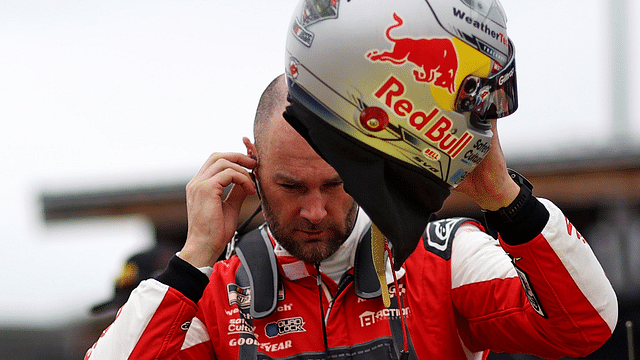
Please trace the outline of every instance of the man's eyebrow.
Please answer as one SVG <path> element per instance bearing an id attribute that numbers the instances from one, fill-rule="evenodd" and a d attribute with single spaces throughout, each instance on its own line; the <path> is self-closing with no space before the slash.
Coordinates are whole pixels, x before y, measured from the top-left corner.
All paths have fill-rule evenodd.
<path id="1" fill-rule="evenodd" d="M 299 184 L 303 183 L 303 182 L 290 176 L 283 173 L 276 173 L 275 176 L 276 179 L 282 181 L 294 184 Z M 326 184 L 337 183 L 342 183 L 343 181 L 339 175 L 337 175 L 334 177 L 329 179 L 325 182 Z"/>
<path id="2" fill-rule="evenodd" d="M 292 177 L 282 173 L 276 173 L 275 176 L 276 179 L 282 181 L 284 181 L 290 183 L 300 183 L 300 181 L 296 179 L 292 178 Z"/>
<path id="3" fill-rule="evenodd" d="M 342 183 L 343 181 L 339 175 L 338 175 L 333 178 L 328 180 L 327 183 Z"/>

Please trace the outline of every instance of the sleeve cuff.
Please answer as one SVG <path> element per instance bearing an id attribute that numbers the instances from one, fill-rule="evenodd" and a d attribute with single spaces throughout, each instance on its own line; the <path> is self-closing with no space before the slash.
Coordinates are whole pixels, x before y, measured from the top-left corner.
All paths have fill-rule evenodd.
<path id="1" fill-rule="evenodd" d="M 200 300 L 209 281 L 209 278 L 202 272 L 177 256 L 175 254 L 170 260 L 167 267 L 162 273 L 155 277 L 156 280 L 177 290 L 188 298 L 196 303 Z"/>
<path id="2" fill-rule="evenodd" d="M 540 234 L 546 225 L 549 219 L 549 213 L 545 206 L 534 196 L 529 196 L 516 213 L 512 215 L 510 220 L 506 220 L 498 211 L 489 211 L 485 212 L 485 217 L 488 227 L 496 231 L 504 242 L 509 245 L 518 245 L 523 244 L 533 239 Z"/>

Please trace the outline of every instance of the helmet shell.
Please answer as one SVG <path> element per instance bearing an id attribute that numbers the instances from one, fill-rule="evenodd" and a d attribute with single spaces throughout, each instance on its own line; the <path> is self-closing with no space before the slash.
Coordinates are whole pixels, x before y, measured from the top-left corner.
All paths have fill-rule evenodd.
<path id="1" fill-rule="evenodd" d="M 456 187 L 486 155 L 490 148 L 492 134 L 489 122 L 472 116 L 471 112 L 455 112 L 455 104 L 460 85 L 469 74 L 484 79 L 503 66 L 510 57 L 504 12 L 497 1 L 467 0 L 451 1 L 437 0 L 371 0 L 367 1 L 301 0 L 292 17 L 286 43 L 285 66 L 291 99 L 309 109 L 340 132 L 356 141 L 363 143 L 409 166 L 424 170 L 439 179 L 445 187 Z"/>

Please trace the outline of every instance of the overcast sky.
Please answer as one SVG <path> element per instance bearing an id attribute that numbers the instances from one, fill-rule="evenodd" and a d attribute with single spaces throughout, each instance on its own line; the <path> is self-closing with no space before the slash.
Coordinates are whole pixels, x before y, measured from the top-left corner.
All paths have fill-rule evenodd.
<path id="1" fill-rule="evenodd" d="M 145 219 L 131 218 L 87 220 L 48 224 L 42 220 L 39 194 L 111 189 L 188 181 L 212 151 L 243 151 L 241 136 L 250 136 L 253 114 L 261 90 L 284 69 L 284 43 L 289 20 L 296 1 L 148 0 L 129 1 L 9 0 L 0 2 L 0 174 L 0 241 L 6 258 L 0 264 L 0 324 L 52 324 L 84 317 L 90 305 L 110 298 L 113 280 L 127 255 L 152 244 L 152 233 Z M 503 0 L 510 35 L 516 46 L 520 109 L 513 115 L 500 121 L 501 140 L 508 157 L 555 154 L 611 145 L 612 123 L 610 17 L 606 1 L 543 0 L 534 2 Z M 640 83 L 638 47 L 630 47 L 629 85 Z M 636 147 L 640 138 L 638 115 L 632 111 L 629 132 Z M 640 44 L 639 26 L 629 23 L 629 44 Z M 640 12 L 637 2 L 629 1 L 629 15 Z"/>

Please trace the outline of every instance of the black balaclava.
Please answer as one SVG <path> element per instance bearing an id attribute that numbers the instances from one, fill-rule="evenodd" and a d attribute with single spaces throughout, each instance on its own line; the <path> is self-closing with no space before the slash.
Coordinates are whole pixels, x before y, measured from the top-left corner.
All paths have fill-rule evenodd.
<path id="1" fill-rule="evenodd" d="M 283 116 L 307 141 L 321 157 L 335 169 L 343 180 L 345 190 L 353 197 L 392 244 L 394 266 L 397 270 L 415 249 L 431 215 L 442 207 L 443 202 L 450 194 L 449 187 L 442 181 L 427 171 L 412 167 L 348 136 L 332 126 L 290 96 L 290 103 Z M 295 91 L 297 97 L 308 97 L 307 93 L 294 85 L 288 91 Z M 327 112 L 326 108 L 319 109 L 315 112 Z M 312 104 L 316 102 L 308 98 L 307 104 Z"/>

